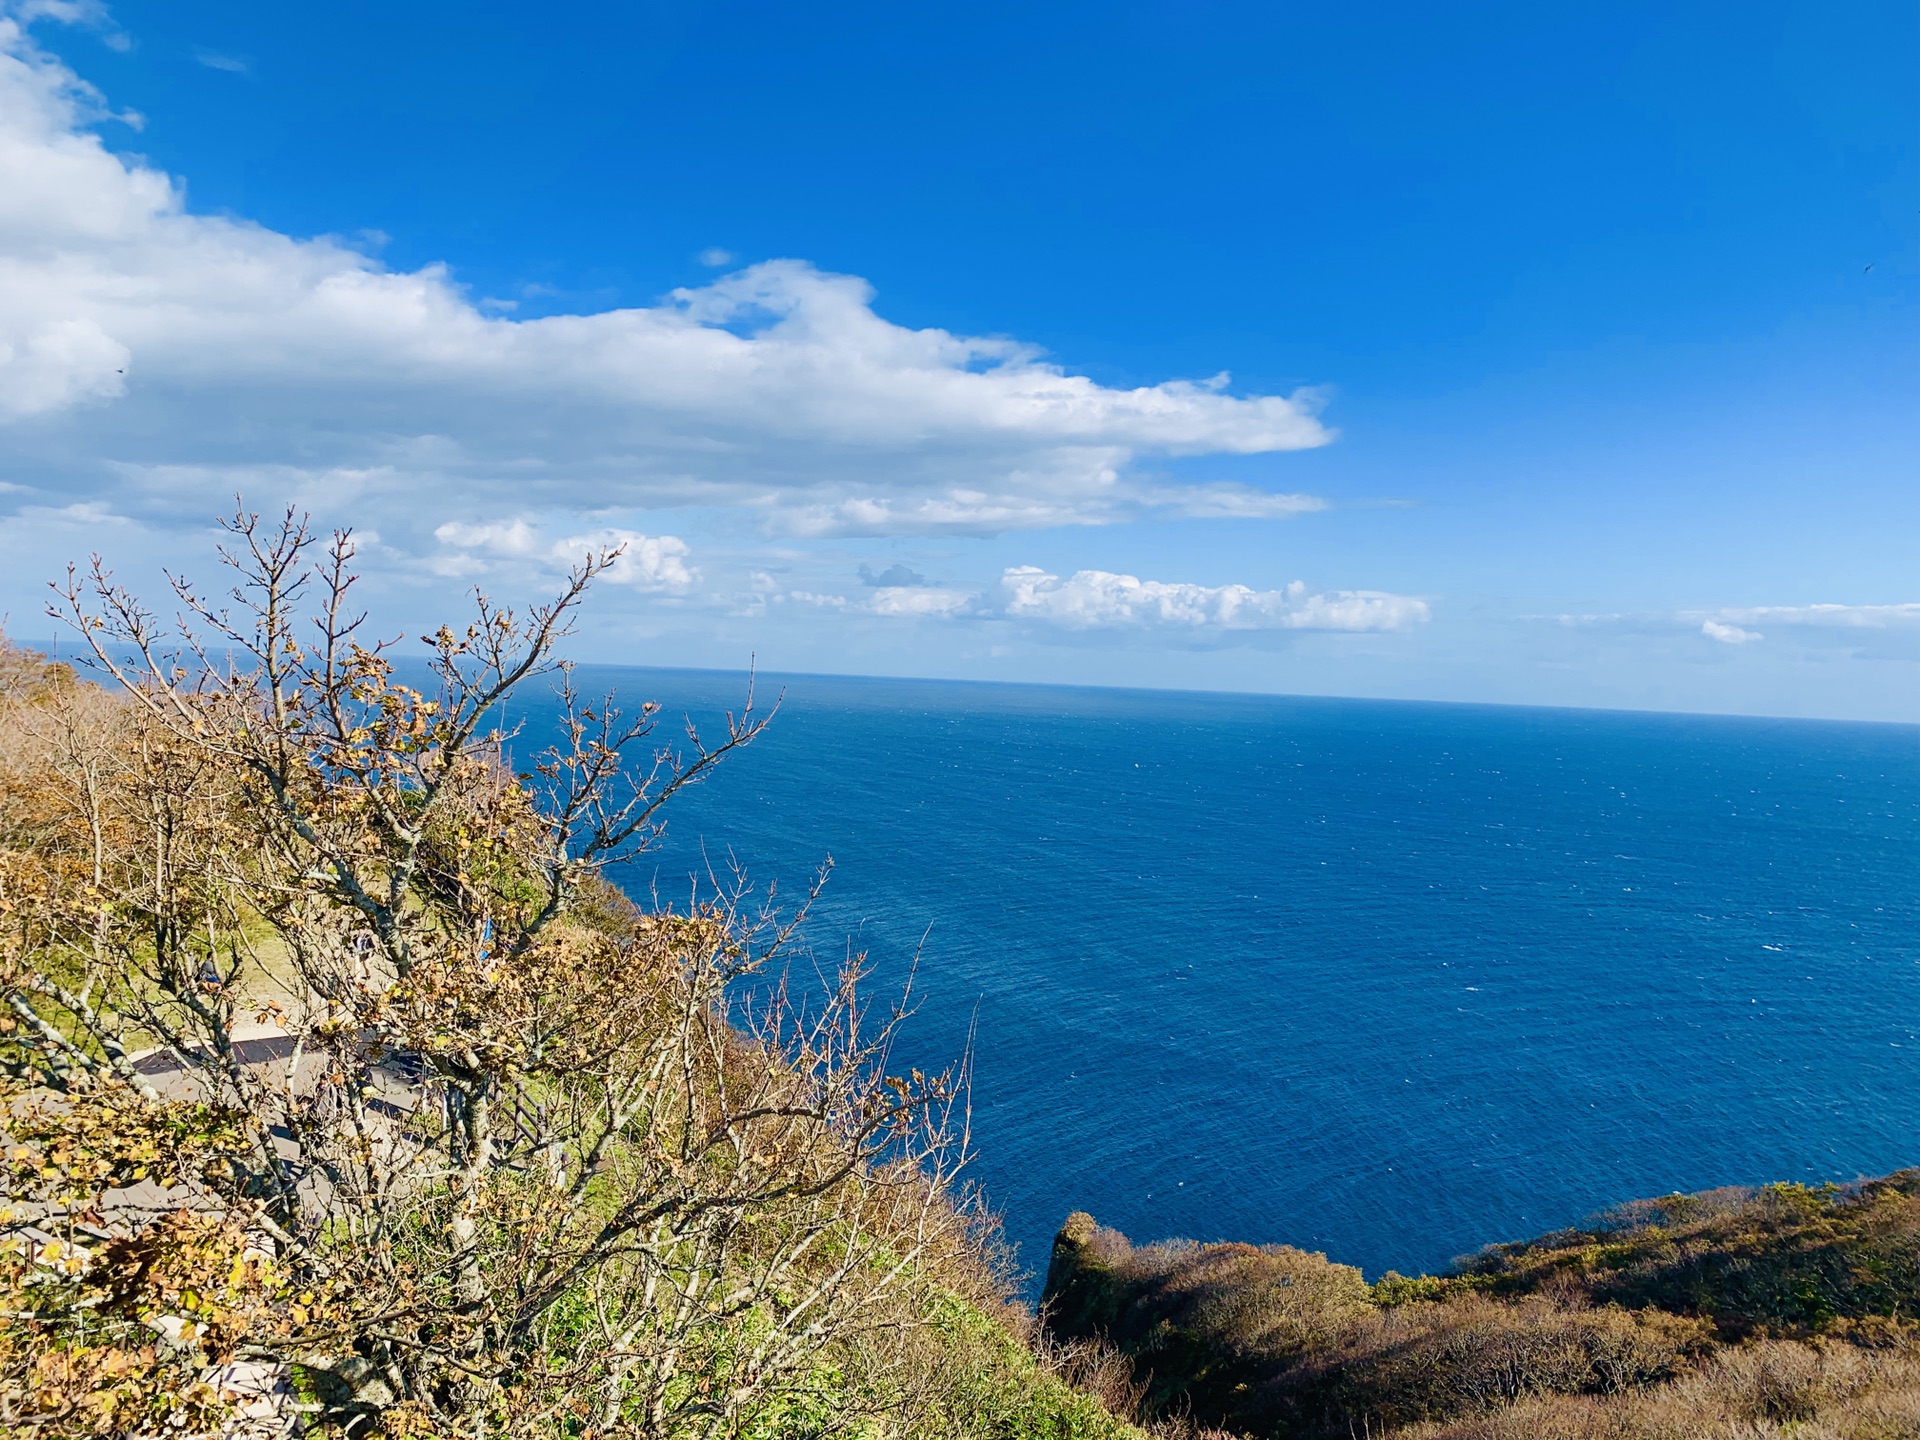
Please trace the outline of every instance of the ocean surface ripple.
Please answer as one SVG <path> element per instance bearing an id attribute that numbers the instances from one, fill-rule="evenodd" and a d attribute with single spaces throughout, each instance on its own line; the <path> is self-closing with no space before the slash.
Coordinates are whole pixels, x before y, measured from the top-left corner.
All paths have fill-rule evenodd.
<path id="1" fill-rule="evenodd" d="M 793 893 L 828 854 L 837 868 L 810 934 L 823 964 L 851 939 L 873 955 L 878 990 L 897 985 L 923 935 L 922 1003 L 901 1060 L 934 1068 L 959 1053 L 975 1020 L 975 1171 L 1032 1269 L 1067 1211 L 1082 1208 L 1133 1236 L 1288 1242 L 1379 1272 L 1429 1270 L 1485 1243 L 1533 1235 L 1627 1198 L 1734 1183 L 1846 1180 L 1920 1161 L 1920 730 L 1903 726 L 765 675 L 760 693 L 786 692 L 770 733 L 675 806 L 668 843 L 617 878 L 633 889 L 684 896 L 690 870 L 729 856 Z M 743 697 L 743 676 L 589 666 L 578 680 L 707 721 Z"/>

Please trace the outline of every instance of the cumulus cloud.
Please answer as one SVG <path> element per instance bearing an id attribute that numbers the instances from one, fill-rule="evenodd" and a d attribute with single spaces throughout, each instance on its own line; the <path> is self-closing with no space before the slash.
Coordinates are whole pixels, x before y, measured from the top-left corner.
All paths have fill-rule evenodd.
<path id="1" fill-rule="evenodd" d="M 1728 645 L 1741 645 L 1756 642 L 1765 638 L 1762 633 L 1708 618 L 1701 623 L 1701 633 L 1708 638 Z"/>
<path id="2" fill-rule="evenodd" d="M 441 575 L 457 578 L 485 573 L 490 559 L 532 561 L 556 569 L 569 569 L 590 555 L 619 549 L 620 554 L 602 576 L 604 581 L 650 592 L 685 592 L 699 581 L 699 571 L 685 563 L 691 548 L 677 536 L 655 536 L 614 528 L 570 535 L 548 542 L 542 539 L 538 528 L 523 519 L 478 523 L 451 521 L 438 526 L 433 534 L 449 551 L 434 558 L 434 566 Z"/>
<path id="3" fill-rule="evenodd" d="M 875 614 L 889 616 L 954 616 L 973 612 L 982 608 L 980 596 L 963 590 L 917 586 L 885 586 L 877 590 L 865 607 Z"/>
<path id="4" fill-rule="evenodd" d="M 1014 623 L 1057 633 L 1128 632 L 1164 638 L 1247 638 L 1260 633 L 1296 631 L 1373 632 L 1408 630 L 1430 619 L 1430 606 L 1422 599 L 1376 591 L 1313 592 L 1297 581 L 1279 590 L 1261 591 L 1242 585 L 1211 586 L 1150 580 L 1103 570 L 1081 570 L 1065 577 L 1032 565 L 1007 568 L 996 585 L 984 590 L 928 585 L 916 575 L 910 584 L 877 584 L 867 596 L 848 596 L 795 588 L 774 599 L 851 615 Z M 868 584 L 893 578 L 898 566 L 877 576 L 862 566 Z"/>
<path id="5" fill-rule="evenodd" d="M 26 35 L 18 9 L 0 9 L 0 403 L 0 460 L 17 479 L 67 498 L 118 500 L 139 476 L 144 519 L 201 518 L 207 484 L 267 502 L 333 474 L 387 474 L 412 511 L 445 511 L 489 496 L 550 511 L 696 505 L 748 507 L 774 532 L 804 536 L 992 532 L 1170 514 L 1285 517 L 1321 502 L 1244 486 L 1147 484 L 1133 473 L 1141 458 L 1287 451 L 1327 444 L 1319 392 L 1236 396 L 1224 376 L 1125 388 L 1100 385 L 1014 340 L 900 326 L 882 318 L 868 283 L 796 260 L 769 260 L 635 309 L 521 319 L 471 299 L 443 266 L 399 272 L 337 238 L 296 238 L 238 219 L 193 214 L 174 178 L 101 143 L 102 101 Z M 207 480 L 178 496 L 164 480 L 191 473 Z M 90 7 L 39 0 L 39 12 L 82 14 Z"/>
<path id="6" fill-rule="evenodd" d="M 965 590 L 933 587 L 888 585 L 878 588 L 870 595 L 858 598 L 799 589 L 788 591 L 776 599 L 838 612 L 895 617 L 941 617 L 987 613 L 984 596 Z"/>
<path id="7" fill-rule="evenodd" d="M 1155 581 L 1102 570 L 1080 570 L 1065 578 L 1034 566 L 1008 568 L 1001 580 L 1001 613 L 1011 618 L 1033 620 L 1070 630 L 1124 629 L 1248 631 L 1277 630 L 1380 631 L 1409 629 L 1431 617 L 1426 601 L 1378 591 L 1311 592 L 1298 580 L 1280 590 L 1258 591 L 1244 585 L 1207 586 L 1189 583 Z"/>

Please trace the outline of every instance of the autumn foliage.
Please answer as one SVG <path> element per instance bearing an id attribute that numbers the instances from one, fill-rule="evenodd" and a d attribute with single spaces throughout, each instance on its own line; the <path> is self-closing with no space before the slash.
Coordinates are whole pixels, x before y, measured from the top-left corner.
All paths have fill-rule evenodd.
<path id="1" fill-rule="evenodd" d="M 751 695 L 712 744 L 692 729 L 663 744 L 655 711 L 585 700 L 554 653 L 583 594 L 613 555 L 588 556 L 555 602 L 516 614 L 479 598 L 471 624 L 430 634 L 416 661 L 369 637 L 353 603 L 352 540 L 241 514 L 229 521 L 231 591 L 216 602 L 180 583 L 181 627 L 166 629 L 97 562 L 57 591 L 94 679 L 12 648 L 0 656 L 0 1100 L 9 1186 L 0 1247 L 0 1430 L 26 1435 L 238 1433 L 249 1425 L 371 1435 L 777 1436 L 866 1431 L 968 1434 L 984 1414 L 1073 1416 L 1070 1434 L 1118 1428 L 1038 1371 L 996 1320 L 1006 1294 L 990 1230 L 956 1177 L 966 1155 L 964 1075 L 895 1071 L 888 1056 L 908 1003 L 869 1007 L 857 955 L 800 998 L 782 980 L 809 899 L 783 909 L 741 876 L 724 877 L 680 909 L 640 910 L 601 875 L 658 838 L 664 802 L 762 732 Z M 543 679 L 556 687 L 557 734 L 524 772 L 509 764 L 500 707 L 515 688 Z"/>

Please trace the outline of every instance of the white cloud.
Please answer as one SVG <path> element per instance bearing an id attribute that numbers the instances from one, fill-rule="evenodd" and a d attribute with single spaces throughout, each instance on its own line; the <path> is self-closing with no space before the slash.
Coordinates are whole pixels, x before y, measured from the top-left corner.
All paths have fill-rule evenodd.
<path id="1" fill-rule="evenodd" d="M 985 590 L 928 584 L 916 575 L 911 583 L 891 584 L 862 566 L 867 591 L 850 595 L 796 588 L 774 593 L 774 577 L 760 571 L 752 577 L 761 598 L 853 615 L 914 619 L 960 619 L 1035 624 L 1061 632 L 1128 631 L 1175 636 L 1225 636 L 1284 631 L 1396 631 L 1410 629 L 1430 619 L 1430 606 L 1422 599 L 1376 591 L 1310 592 L 1301 581 L 1278 590 L 1258 591 L 1243 585 L 1210 586 L 1154 581 L 1107 571 L 1083 569 L 1065 577 L 1036 566 L 1009 567 L 995 585 Z"/>
<path id="2" fill-rule="evenodd" d="M 1701 633 L 1712 640 L 1731 645 L 1741 645 L 1760 641 L 1765 638 L 1762 633 L 1707 618 L 1701 625 Z"/>
<path id="3" fill-rule="evenodd" d="M 250 75 L 251 71 L 250 63 L 246 59 L 207 49 L 201 48 L 194 52 L 195 61 L 204 67 L 224 72 L 243 75 Z"/>
<path id="4" fill-rule="evenodd" d="M 1769 624 L 1777 626 L 1880 630 L 1920 628 L 1920 603 L 1905 603 L 1854 605 L 1827 603 L 1798 606 L 1770 606 L 1720 609 L 1706 622 L 1733 625 Z"/>
<path id="5" fill-rule="evenodd" d="M 1025 471 L 1013 477 L 1022 487 L 1012 494 L 956 486 L 939 495 L 899 498 L 872 495 L 821 502 L 793 501 L 789 496 L 769 495 L 760 502 L 769 507 L 772 527 L 799 538 L 949 534 L 987 536 L 1011 531 L 1071 525 L 1119 524 L 1145 517 L 1287 519 L 1328 508 L 1325 500 L 1310 495 L 1273 493 L 1242 485 L 1148 486 L 1132 484 L 1123 477 L 1121 452 L 1070 451 L 1066 457 L 1079 472 L 1070 476 L 1041 476 Z"/>
<path id="6" fill-rule="evenodd" d="M 1520 616 L 1522 620 L 1549 621 L 1568 628 L 1612 628 L 1651 635 L 1669 634 L 1677 624 L 1722 644 L 1741 645 L 1759 642 L 1772 632 L 1798 632 L 1801 643 L 1812 643 L 1819 634 L 1825 644 L 1848 644 L 1847 632 L 1920 632 L 1920 602 L 1857 605 L 1825 603 L 1807 605 L 1727 607 L 1709 610 L 1584 613 Z"/>
<path id="7" fill-rule="evenodd" d="M 22 325 L 10 339 L 0 340 L 0 422 L 68 408 L 86 401 L 115 398 L 125 393 L 124 374 L 131 355 L 126 346 L 109 336 L 91 317 L 42 319 L 30 328 Z"/>
<path id="8" fill-rule="evenodd" d="M 1282 519 L 1328 509 L 1327 501 L 1310 495 L 1266 492 L 1248 486 L 1225 483 L 1158 488 L 1143 492 L 1142 503 L 1190 518 Z"/>
<path id="9" fill-rule="evenodd" d="M 980 597 L 964 590 L 917 586 L 885 586 L 877 589 L 866 604 L 866 608 L 876 614 L 890 616 L 948 616 L 966 613 L 978 607 Z"/>
<path id="10" fill-rule="evenodd" d="M 28 520 L 70 528 L 94 528 L 104 525 L 125 525 L 130 523 L 128 517 L 114 513 L 100 502 L 77 502 L 61 507 L 37 506 L 24 506 L 20 514 Z"/>
<path id="11" fill-rule="evenodd" d="M 1099 487 L 1080 487 L 1080 494 L 1045 497 L 985 493 L 968 488 L 955 488 L 942 495 L 898 499 L 870 496 L 810 503 L 775 493 L 763 498 L 772 528 L 799 538 L 944 534 L 988 536 L 1008 531 L 1077 524 L 1107 523 L 1124 517 L 1119 504 L 1098 492 L 1115 488 L 1114 479 L 1106 478 Z"/>
<path id="12" fill-rule="evenodd" d="M 131 49 L 131 41 L 113 20 L 104 0 L 0 0 L 0 18 L 15 17 L 22 25 L 43 19 L 96 30 L 108 47 L 120 51 Z"/>
<path id="13" fill-rule="evenodd" d="M 1601 613 L 1562 613 L 1551 616 L 1524 615 L 1517 618 L 1534 621 L 1548 619 L 1565 628 L 1584 628 L 1615 625 L 1631 618 L 1618 612 Z"/>
<path id="14" fill-rule="evenodd" d="M 538 531 L 525 520 L 516 519 L 509 521 L 483 523 L 447 522 L 437 527 L 434 534 L 443 544 L 469 549 L 477 549 L 508 556 L 531 556 L 538 550 Z"/>
<path id="15" fill-rule="evenodd" d="M 12 477 L 67 498 L 118 500 L 134 475 L 147 522 L 201 521 L 206 488 L 242 489 L 263 506 L 345 472 L 394 476 L 356 503 L 394 502 L 381 523 L 493 500 L 554 511 L 717 505 L 755 508 L 771 530 L 804 536 L 996 531 L 1114 521 L 1152 513 L 1278 517 L 1320 502 L 1238 486 L 1146 484 L 1131 473 L 1141 457 L 1277 452 L 1327 444 L 1318 392 L 1236 397 L 1222 377 L 1118 389 L 1072 373 L 1016 341 L 899 326 L 879 316 L 867 282 L 792 260 L 770 260 L 640 308 L 519 320 L 470 298 L 442 266 L 400 273 L 335 238 L 296 239 L 241 220 L 191 214 L 179 183 L 145 163 L 110 153 L 91 128 L 103 115 L 100 99 L 28 40 L 15 11 L 0 11 L 0 459 Z M 175 494 L 165 477 L 204 476 Z"/>
<path id="16" fill-rule="evenodd" d="M 774 599 L 849 615 L 1013 622 L 1060 632 L 1135 632 L 1168 638 L 1245 637 L 1262 632 L 1309 631 L 1371 632 L 1408 630 L 1430 619 L 1430 606 L 1422 599 L 1376 591 L 1312 592 L 1300 581 L 1278 590 L 1259 591 L 1243 585 L 1212 586 L 1155 581 L 1103 570 L 1081 570 L 1065 577 L 1035 566 L 1008 567 L 996 585 L 984 591 L 922 584 L 879 585 L 855 596 L 792 588 Z"/>
<path id="17" fill-rule="evenodd" d="M 554 544 L 553 555 L 577 561 L 591 551 L 603 553 L 619 546 L 621 552 L 604 576 L 607 582 L 646 590 L 685 591 L 698 581 L 700 572 L 684 563 L 690 551 L 686 543 L 675 536 L 650 536 L 637 532 L 609 527 L 589 534 L 568 536 Z"/>
<path id="18" fill-rule="evenodd" d="M 718 247 L 710 247 L 700 251 L 696 258 L 701 265 L 713 268 L 720 268 L 732 264 L 737 257 L 731 251 Z"/>
<path id="19" fill-rule="evenodd" d="M 947 617 L 970 613 L 985 613 L 984 597 L 966 590 L 916 586 L 883 586 L 861 598 L 796 589 L 774 598 L 797 604 L 850 614 L 868 614 L 889 617 Z"/>
<path id="20" fill-rule="evenodd" d="M 1285 630 L 1381 631 L 1408 629 L 1429 619 L 1430 607 L 1421 599 L 1375 591 L 1310 592 L 1299 580 L 1280 590 L 1257 591 L 1243 585 L 1206 586 L 1189 583 L 1154 581 L 1102 570 L 1081 570 L 1066 578 L 1032 566 L 1010 568 L 1003 574 L 1001 612 L 1011 618 L 1035 620 L 1070 630 L 1130 629 L 1246 631 Z"/>
<path id="21" fill-rule="evenodd" d="M 434 567 L 441 575 L 458 578 L 484 573 L 489 568 L 483 556 L 502 559 L 538 561 L 558 570 L 572 567 L 591 554 L 602 554 L 619 547 L 621 553 L 603 575 L 604 581 L 646 591 L 686 592 L 700 580 L 699 571 L 685 563 L 691 548 L 676 536 L 650 536 L 634 531 L 612 528 L 566 536 L 551 542 L 543 541 L 537 528 L 523 519 L 480 523 L 446 522 L 435 529 L 434 537 L 455 552 L 435 557 Z"/>

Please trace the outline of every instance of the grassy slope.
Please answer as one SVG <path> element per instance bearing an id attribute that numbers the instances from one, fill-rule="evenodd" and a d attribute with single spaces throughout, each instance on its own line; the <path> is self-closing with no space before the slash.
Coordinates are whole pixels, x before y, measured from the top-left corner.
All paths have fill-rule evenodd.
<path id="1" fill-rule="evenodd" d="M 940 1324 L 934 1363 L 946 1379 L 935 1405 L 916 1427 L 915 1434 L 965 1440 L 1146 1440 L 1144 1433 L 1108 1412 L 1095 1398 L 1079 1392 L 1045 1369 L 1001 1321 L 971 1306 L 956 1302 Z"/>
<path id="2" fill-rule="evenodd" d="M 1877 1328 L 1875 1322 L 1913 1319 L 1920 1300 L 1920 1170 L 1910 1170 L 1850 1187 L 1769 1186 L 1757 1192 L 1730 1190 L 1640 1202 L 1608 1213 L 1589 1226 L 1516 1245 L 1493 1247 L 1463 1264 L 1452 1286 L 1484 1288 L 1492 1294 L 1521 1294 L 1568 1288 L 1597 1302 L 1647 1307 L 1707 1317 L 1724 1339 L 1767 1333 L 1797 1335 Z"/>

